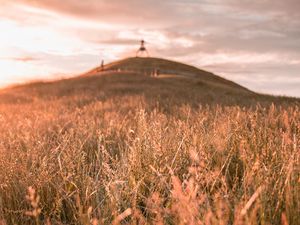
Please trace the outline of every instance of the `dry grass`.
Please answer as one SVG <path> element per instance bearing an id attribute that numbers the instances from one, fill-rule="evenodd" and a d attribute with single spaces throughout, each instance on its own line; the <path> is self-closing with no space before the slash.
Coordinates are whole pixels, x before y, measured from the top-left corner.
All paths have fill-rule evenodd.
<path id="1" fill-rule="evenodd" d="M 134 76 L 118 77 L 106 77 L 74 79 L 51 84 L 34 84 L 2 91 L 0 109 L 0 224 L 185 224 L 300 224 L 300 163 L 299 159 L 300 131 L 300 109 L 298 100 L 248 94 L 238 96 L 223 89 L 218 89 L 225 97 L 217 102 L 218 95 L 207 94 L 208 100 L 202 96 L 210 89 L 193 81 L 160 80 L 149 78 L 140 79 Z M 260 99 L 260 105 L 252 104 Z M 173 81 L 171 87 L 165 84 Z M 276 104 L 270 104 L 270 100 L 274 100 Z M 199 90 L 204 90 L 199 97 Z"/>

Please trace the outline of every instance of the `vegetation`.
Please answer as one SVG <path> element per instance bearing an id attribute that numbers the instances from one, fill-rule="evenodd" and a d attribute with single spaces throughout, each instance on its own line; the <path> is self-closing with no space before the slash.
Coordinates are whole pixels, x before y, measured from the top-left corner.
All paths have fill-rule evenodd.
<path id="1" fill-rule="evenodd" d="M 300 224 L 300 156 L 299 152 L 300 140 L 300 115 L 299 100 L 261 95 L 199 80 L 165 76 L 158 78 L 145 77 L 132 74 L 111 74 L 103 76 L 79 78 L 50 83 L 35 83 L 0 91 L 0 224 L 187 224 Z"/>

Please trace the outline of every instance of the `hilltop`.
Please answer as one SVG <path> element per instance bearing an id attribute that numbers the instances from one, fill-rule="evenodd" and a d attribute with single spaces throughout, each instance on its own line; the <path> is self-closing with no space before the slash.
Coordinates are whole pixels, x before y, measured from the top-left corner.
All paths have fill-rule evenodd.
<path id="1" fill-rule="evenodd" d="M 178 105 L 189 104 L 192 106 L 196 106 L 209 104 L 250 106 L 259 103 L 263 105 L 269 105 L 272 103 L 284 104 L 295 103 L 299 103 L 298 99 L 294 98 L 280 97 L 258 94 L 240 85 L 209 72 L 196 68 L 196 67 L 173 61 L 157 58 L 128 58 L 107 64 L 103 68 L 97 67 L 82 75 L 69 79 L 60 80 L 52 82 L 40 82 L 17 86 L 0 91 L 0 103 L 29 103 L 38 99 L 49 100 L 72 98 L 81 96 L 92 101 L 129 96 L 139 96 L 144 98 L 149 105 L 160 104 L 163 108 L 166 105 Z"/>
<path id="2" fill-rule="evenodd" d="M 195 78 L 200 81 L 205 82 L 209 84 L 214 85 L 243 90 L 243 91 L 247 91 L 247 89 L 231 81 L 225 79 L 210 72 L 202 70 L 196 67 L 178 62 L 160 58 L 144 57 L 130 57 L 132 58 L 127 58 L 117 61 L 108 64 L 104 66 L 103 71 L 128 71 L 146 75 L 152 75 L 156 76 L 165 75 L 174 75 L 181 76 L 189 78 Z M 88 73 L 88 75 L 94 75 L 101 71 L 101 67 L 97 67 Z"/>

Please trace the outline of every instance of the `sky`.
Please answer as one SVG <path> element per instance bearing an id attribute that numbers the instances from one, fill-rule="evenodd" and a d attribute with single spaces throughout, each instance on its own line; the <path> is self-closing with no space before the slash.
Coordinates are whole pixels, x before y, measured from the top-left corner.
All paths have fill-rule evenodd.
<path id="1" fill-rule="evenodd" d="M 145 39 L 151 56 L 156 57 L 161 57 L 188 63 L 236 82 L 252 90 L 262 93 L 300 97 L 300 0 L 294 0 L 125 0 L 12 0 L 0 0 L 0 86 L 5 86 L 17 83 L 38 80 L 58 79 L 83 73 L 99 65 L 102 59 L 107 63 L 125 57 L 134 56 L 141 39 Z"/>

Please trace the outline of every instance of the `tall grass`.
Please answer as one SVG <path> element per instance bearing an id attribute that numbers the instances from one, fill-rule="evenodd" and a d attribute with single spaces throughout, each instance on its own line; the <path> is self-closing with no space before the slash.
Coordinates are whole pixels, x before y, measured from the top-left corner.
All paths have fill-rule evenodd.
<path id="1" fill-rule="evenodd" d="M 46 99 L 37 97 L 34 101 L 23 103 L 6 103 L 0 105 L 0 224 L 169 224 L 300 224 L 300 108 L 296 105 L 282 107 L 273 105 L 265 107 L 259 105 L 248 107 L 212 105 L 193 107 L 189 104 L 162 106 L 159 100 L 153 99 L 152 105 L 143 95 L 112 96 L 100 99 L 84 91 L 70 96 Z"/>

